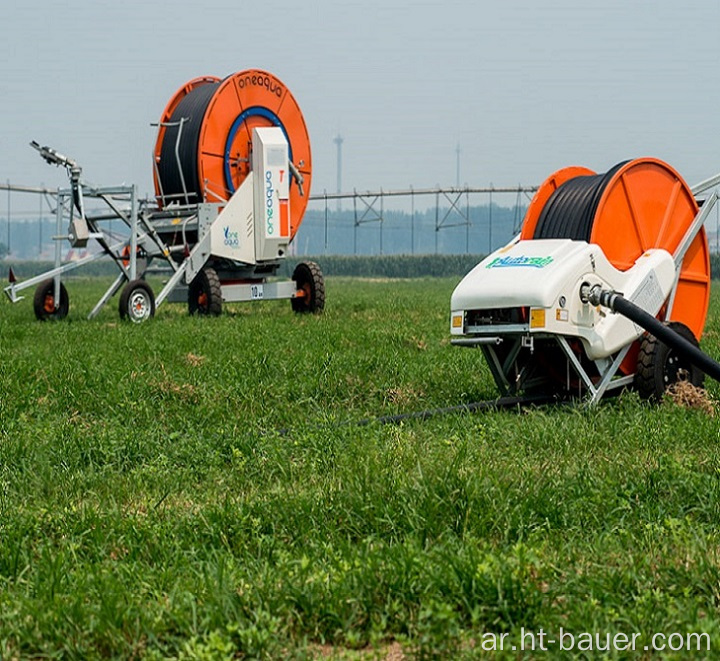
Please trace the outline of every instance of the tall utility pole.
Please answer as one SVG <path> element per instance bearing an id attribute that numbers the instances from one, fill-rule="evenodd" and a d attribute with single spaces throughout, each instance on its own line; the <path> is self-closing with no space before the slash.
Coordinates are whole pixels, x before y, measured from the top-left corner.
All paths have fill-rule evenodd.
<path id="1" fill-rule="evenodd" d="M 7 254 L 9 255 L 11 252 L 11 227 L 10 223 L 11 209 L 10 184 L 10 180 L 8 178 L 7 183 Z"/>
<path id="2" fill-rule="evenodd" d="M 338 194 L 342 192 L 342 148 L 343 140 L 342 136 L 338 134 L 334 139 L 334 142 L 337 146 L 337 192 Z M 341 211 L 341 200 L 339 197 L 337 200 L 337 212 Z"/>
<path id="3" fill-rule="evenodd" d="M 459 142 L 456 147 L 456 186 L 459 190 L 460 186 L 460 155 L 461 151 Z"/>

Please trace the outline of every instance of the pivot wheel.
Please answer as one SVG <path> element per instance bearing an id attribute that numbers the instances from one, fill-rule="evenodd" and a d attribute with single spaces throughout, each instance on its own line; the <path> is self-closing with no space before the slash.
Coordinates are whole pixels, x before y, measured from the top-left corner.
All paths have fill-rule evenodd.
<path id="1" fill-rule="evenodd" d="M 188 308 L 191 315 L 195 314 L 217 316 L 221 315 L 223 302 L 221 284 L 218 275 L 214 268 L 210 267 L 204 267 L 195 277 L 191 283 L 188 290 Z"/>
<path id="2" fill-rule="evenodd" d="M 52 320 L 59 320 L 63 319 L 67 316 L 69 309 L 69 299 L 67 291 L 63 283 L 60 283 L 59 294 L 59 301 L 55 301 L 55 292 L 54 279 L 51 278 L 40 283 L 35 290 L 33 305 L 36 318 L 41 321 Z"/>
<path id="3" fill-rule="evenodd" d="M 704 379 L 704 373 L 676 350 L 667 346 L 652 335 L 647 334 L 641 339 L 637 370 L 635 378 L 635 385 L 641 396 L 653 399 L 660 399 L 668 387 L 680 381 L 686 381 L 697 387 L 702 386 Z M 667 326 L 695 346 L 700 346 L 691 330 L 683 323 L 670 321 Z"/>
<path id="4" fill-rule="evenodd" d="M 299 313 L 319 313 L 324 309 L 325 301 L 325 290 L 323 274 L 319 266 L 314 262 L 301 262 L 296 266 L 292 278 L 295 282 L 298 290 L 296 296 L 291 299 L 292 310 Z"/>
<path id="5" fill-rule="evenodd" d="M 122 290 L 119 301 L 119 311 L 121 319 L 128 319 L 134 323 L 141 323 L 154 316 L 155 312 L 155 298 L 152 290 L 148 283 L 140 278 L 127 283 Z"/>

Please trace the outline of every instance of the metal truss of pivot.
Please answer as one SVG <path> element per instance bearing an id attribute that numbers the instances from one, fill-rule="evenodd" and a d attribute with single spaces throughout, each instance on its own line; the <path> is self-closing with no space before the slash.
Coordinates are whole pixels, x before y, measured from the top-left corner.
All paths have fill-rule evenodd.
<path id="1" fill-rule="evenodd" d="M 354 192 L 352 197 L 353 201 L 354 219 L 354 252 L 357 252 L 357 232 L 360 225 L 373 222 L 380 222 L 380 254 L 383 254 L 383 234 L 382 229 L 384 221 L 384 194 L 382 190 L 378 193 L 369 193 L 365 194 Z M 358 201 L 360 201 L 364 207 L 360 216 L 358 216 Z M 378 211 L 375 205 L 379 202 L 380 207 Z"/>
<path id="2" fill-rule="evenodd" d="M 469 242 L 469 227 L 471 226 L 469 197 L 473 194 L 482 194 L 489 195 L 490 204 L 489 243 L 492 244 L 492 194 L 501 194 L 516 193 L 516 201 L 514 214 L 515 224 L 519 224 L 521 217 L 521 203 L 523 194 L 528 200 L 538 187 L 472 187 L 466 186 L 461 188 L 452 187 L 448 188 L 437 187 L 433 188 L 368 191 L 362 192 L 355 189 L 349 193 L 323 193 L 310 196 L 310 201 L 323 201 L 325 210 L 325 248 L 328 242 L 328 202 L 334 200 L 339 202 L 344 199 L 352 200 L 354 215 L 354 252 L 357 253 L 357 233 L 360 226 L 372 223 L 380 223 L 380 254 L 383 252 L 383 228 L 385 209 L 385 199 L 391 197 L 403 197 L 410 198 L 411 206 L 411 228 L 413 235 L 413 249 L 414 243 L 415 197 L 435 196 L 435 235 L 436 253 L 438 248 L 438 235 L 441 229 L 456 227 L 467 227 L 466 242 Z M 441 207 L 441 202 L 447 202 L 449 208 Z M 465 205 L 461 203 L 465 195 Z"/>

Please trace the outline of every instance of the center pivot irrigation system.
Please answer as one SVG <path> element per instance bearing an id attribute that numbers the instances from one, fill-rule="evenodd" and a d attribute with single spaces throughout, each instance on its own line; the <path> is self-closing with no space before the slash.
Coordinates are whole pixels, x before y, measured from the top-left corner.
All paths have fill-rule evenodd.
<path id="1" fill-rule="evenodd" d="M 78 163 L 50 148 L 31 143 L 48 163 L 67 168 L 71 187 L 57 191 L 55 269 L 19 283 L 11 270 L 6 293 L 12 302 L 21 300 L 20 291 L 35 286 L 34 311 L 39 320 L 65 318 L 69 309 L 69 297 L 61 276 L 101 257 L 110 256 L 120 273 L 89 314 L 90 319 L 119 291 L 119 316 L 138 322 L 146 321 L 163 301 L 187 301 L 190 313 L 220 315 L 223 302 L 289 298 L 296 312 L 321 312 L 325 303 L 324 275 L 313 261 L 298 264 L 290 281 L 268 280 L 276 274 L 301 223 L 307 205 L 312 175 L 310 143 L 305 121 L 293 94 L 274 76 L 261 70 L 246 70 L 221 79 L 214 77 L 198 77 L 180 88 L 170 100 L 161 117 L 154 152 L 155 200 L 138 200 L 135 186 L 95 187 L 83 181 Z M 84 248 L 93 239 L 101 250 L 76 262 L 62 263 L 60 242 L 67 240 L 73 248 Z M 116 240 L 106 228 L 106 222 L 118 219 L 129 227 L 129 239 Z M 157 297 L 145 279 L 146 273 L 163 272 L 169 275 Z M 89 199 L 103 203 L 103 211 L 93 215 L 85 212 Z"/>
<path id="2" fill-rule="evenodd" d="M 606 393 L 633 384 L 644 397 L 659 398 L 669 385 L 683 379 L 700 386 L 705 373 L 720 381 L 720 365 L 699 350 L 698 343 L 706 321 L 710 291 L 709 247 L 703 224 L 719 199 L 716 192 L 708 193 L 720 183 L 720 175 L 690 188 L 673 168 L 656 159 L 644 158 L 621 163 L 602 175 L 581 167 L 568 167 L 552 174 L 539 188 L 529 206 L 518 237 L 483 260 L 458 285 L 451 297 L 451 332 L 453 345 L 481 348 L 502 396 L 543 393 L 560 397 L 585 396 L 594 404 Z"/>

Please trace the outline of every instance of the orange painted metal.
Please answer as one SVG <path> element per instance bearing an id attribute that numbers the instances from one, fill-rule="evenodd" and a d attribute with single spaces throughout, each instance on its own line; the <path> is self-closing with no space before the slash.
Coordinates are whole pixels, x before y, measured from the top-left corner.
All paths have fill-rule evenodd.
<path id="1" fill-rule="evenodd" d="M 288 203 L 288 199 L 281 199 L 279 204 L 280 218 L 280 237 L 289 237 L 290 227 L 289 228 L 290 223 Z"/>
<path id="2" fill-rule="evenodd" d="M 641 158 L 630 161 L 618 170 L 606 186 L 597 207 L 593 221 L 590 242 L 599 245 L 612 264 L 620 270 L 628 270 L 647 249 L 662 248 L 673 254 L 698 213 L 698 206 L 688 185 L 674 169 L 663 161 L 653 158 Z M 681 266 L 678 287 L 669 319 L 682 322 L 700 339 L 708 313 L 710 290 L 710 272 L 709 247 L 705 229 L 701 228 L 689 247 Z M 570 167 L 559 170 L 545 180 L 536 193 L 525 216 L 521 231 L 521 239 L 532 239 L 543 208 L 554 191 L 565 182 L 577 176 L 594 175 L 593 171 L 580 167 Z M 635 342 L 619 369 L 629 375 L 636 370 L 639 343 Z M 666 312 L 664 308 L 658 316 L 663 319 Z"/>
<path id="3" fill-rule="evenodd" d="M 591 242 L 597 244 L 616 268 L 626 270 L 649 248 L 662 248 L 673 254 L 698 213 L 698 206 L 688 185 L 671 166 L 656 158 L 639 158 L 631 161 L 621 168 L 607 185 L 597 207 L 590 238 Z M 699 340 L 702 334 L 708 312 L 710 291 L 710 272 L 709 247 L 705 230 L 701 228 L 691 244 L 681 266 L 678 288 L 669 319 L 685 323 Z"/>
<path id="4" fill-rule="evenodd" d="M 200 134 L 198 154 L 198 173 L 206 192 L 206 197 L 210 202 L 216 196 L 226 200 L 234 190 L 238 188 L 249 172 L 251 160 L 252 128 L 275 126 L 272 116 L 278 120 L 288 139 L 292 160 L 304 178 L 302 197 L 296 182 L 291 183 L 289 204 L 290 238 L 295 236 L 307 206 L 311 182 L 311 156 L 309 136 L 301 111 L 295 99 L 285 85 L 273 75 L 261 70 L 248 70 L 233 74 L 225 79 L 213 96 L 208 107 Z M 250 115 L 237 126 L 229 149 L 231 181 L 227 181 L 225 167 L 228 142 L 234 124 L 246 110 Z M 270 112 L 254 114 L 253 109 L 261 109 Z"/>
<path id="5" fill-rule="evenodd" d="M 523 220 L 520 238 L 523 240 L 528 240 L 533 238 L 538 221 L 545 205 L 552 194 L 564 183 L 569 180 L 578 176 L 594 175 L 596 173 L 587 168 L 579 166 L 570 166 L 556 171 L 545 180 L 538 189 L 532 199 Z"/>
<path id="6" fill-rule="evenodd" d="M 258 127 L 280 126 L 288 140 L 292 162 L 303 177 L 302 196 L 294 176 L 291 183 L 289 196 L 288 235 L 291 240 L 299 228 L 309 200 L 312 175 L 312 162 L 309 135 L 302 113 L 293 95 L 277 77 L 263 70 L 253 69 L 235 73 L 222 80 L 210 77 L 195 79 L 179 90 L 165 109 L 162 121 L 167 121 L 182 98 L 200 84 L 220 82 L 206 109 L 199 135 L 197 155 L 197 170 L 205 202 L 220 202 L 227 200 L 247 176 L 251 168 L 252 129 Z M 155 156 L 159 158 L 164 132 L 158 135 Z M 154 185 L 159 196 L 157 178 Z"/>

